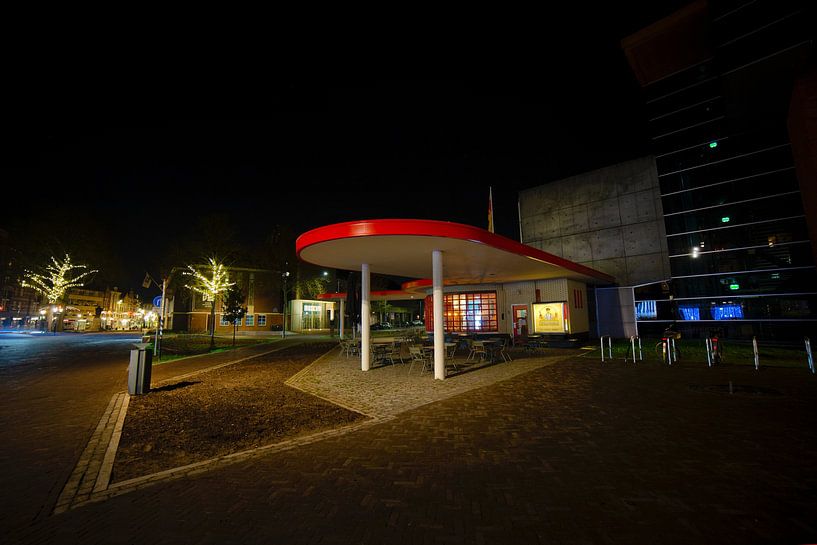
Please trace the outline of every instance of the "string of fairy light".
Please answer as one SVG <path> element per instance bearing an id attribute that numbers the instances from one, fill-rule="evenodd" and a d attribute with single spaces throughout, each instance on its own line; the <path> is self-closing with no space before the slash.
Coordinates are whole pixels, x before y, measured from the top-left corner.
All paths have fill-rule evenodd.
<path id="1" fill-rule="evenodd" d="M 189 269 L 181 274 L 193 277 L 194 282 L 185 286 L 187 288 L 204 296 L 205 301 L 212 300 L 214 301 L 216 296 L 225 291 L 236 283 L 229 281 L 228 272 L 224 266 L 213 258 L 209 258 L 209 278 L 191 265 L 186 266 Z"/>

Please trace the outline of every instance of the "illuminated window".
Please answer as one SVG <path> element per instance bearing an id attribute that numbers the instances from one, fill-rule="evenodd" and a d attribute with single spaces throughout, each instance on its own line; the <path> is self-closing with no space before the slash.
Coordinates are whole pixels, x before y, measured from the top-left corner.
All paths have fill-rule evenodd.
<path id="1" fill-rule="evenodd" d="M 254 326 L 254 315 L 250 314 L 249 314 L 245 316 L 245 325 L 248 326 Z"/>
<path id="2" fill-rule="evenodd" d="M 646 300 L 644 301 L 636 301 L 636 319 L 657 319 L 657 308 L 655 300 Z"/>
<path id="3" fill-rule="evenodd" d="M 494 332 L 498 331 L 496 292 L 468 292 L 466 293 L 453 293 L 444 295 L 443 304 L 444 330 L 448 332 Z M 428 331 L 433 331 L 433 305 L 432 296 L 427 296 L 425 302 L 425 323 Z"/>
<path id="4" fill-rule="evenodd" d="M 716 320 L 737 319 L 744 319 L 743 310 L 741 305 L 737 305 L 731 304 L 732 305 L 713 306 L 711 310 L 712 317 Z"/>
<path id="5" fill-rule="evenodd" d="M 683 320 L 700 320 L 700 310 L 698 307 L 686 306 L 679 306 L 678 309 L 680 311 Z"/>

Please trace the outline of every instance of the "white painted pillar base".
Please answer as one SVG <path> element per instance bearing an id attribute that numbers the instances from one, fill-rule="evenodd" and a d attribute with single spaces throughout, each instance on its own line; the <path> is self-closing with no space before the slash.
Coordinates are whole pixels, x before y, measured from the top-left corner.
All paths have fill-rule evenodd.
<path id="1" fill-rule="evenodd" d="M 361 369 L 367 372 L 370 368 L 370 326 L 369 322 L 370 318 L 370 272 L 368 264 L 362 264 L 361 273 Z"/>
<path id="2" fill-rule="evenodd" d="M 445 376 L 444 319 L 443 314 L 444 303 L 443 284 L 443 258 L 441 250 L 433 250 L 432 255 L 433 307 L 434 339 L 434 373 L 435 379 L 444 380 Z"/>

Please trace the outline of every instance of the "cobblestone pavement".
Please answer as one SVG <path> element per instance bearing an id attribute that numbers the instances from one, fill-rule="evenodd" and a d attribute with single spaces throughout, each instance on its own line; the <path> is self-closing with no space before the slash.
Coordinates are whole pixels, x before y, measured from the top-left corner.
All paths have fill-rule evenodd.
<path id="1" fill-rule="evenodd" d="M 11 543 L 557 543 L 807 543 L 817 541 L 817 380 L 804 369 L 672 367 L 615 364 L 573 358 L 405 412 L 375 425 L 292 449 L 273 453 L 184 479 L 165 482 L 37 521 L 5 537 Z"/>
<path id="2" fill-rule="evenodd" d="M 408 353 L 404 354 L 404 364 L 384 364 L 373 368 L 366 372 L 360 372 L 360 356 L 344 356 L 339 350 L 330 356 L 322 358 L 306 368 L 289 380 L 287 384 L 352 409 L 377 418 L 391 417 L 416 407 L 499 382 L 575 355 L 577 351 L 551 349 L 545 354 L 519 353 L 513 362 L 500 362 L 493 364 L 481 364 L 476 361 L 467 362 L 465 356 L 459 356 L 453 360 L 458 366 L 446 365 L 448 377 L 445 381 L 435 380 L 432 371 L 421 372 L 419 366 L 410 367 Z"/>

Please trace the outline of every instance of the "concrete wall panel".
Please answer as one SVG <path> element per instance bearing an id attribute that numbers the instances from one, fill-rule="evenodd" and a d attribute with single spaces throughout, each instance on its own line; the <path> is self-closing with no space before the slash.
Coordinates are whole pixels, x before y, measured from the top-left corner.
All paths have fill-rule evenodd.
<path id="1" fill-rule="evenodd" d="M 627 256 L 635 256 L 643 254 L 653 254 L 661 252 L 661 244 L 662 238 L 660 233 L 653 222 L 628 225 L 622 228 L 624 251 Z"/>
<path id="2" fill-rule="evenodd" d="M 554 238 L 537 241 L 533 246 L 545 252 L 558 256 L 564 256 L 563 241 L 565 240 L 561 237 L 556 237 Z"/>
<path id="3" fill-rule="evenodd" d="M 554 213 L 558 218 L 560 229 L 560 235 L 565 236 L 585 232 L 589 230 L 588 215 L 588 207 L 585 203 L 580 205 L 554 211 Z"/>
<path id="4" fill-rule="evenodd" d="M 614 275 L 619 285 L 630 285 L 662 280 L 669 277 L 669 263 L 657 174 L 653 157 L 645 157 L 554 182 L 520 192 L 520 204 L 523 228 L 523 240 L 548 252 Z M 623 260 L 645 254 L 652 261 L 658 254 L 661 261 L 659 266 L 644 268 L 645 260 Z M 629 271 L 628 263 L 638 264 L 638 270 Z M 654 278 L 644 278 L 648 274 L 655 274 Z"/>
<path id="5" fill-rule="evenodd" d="M 622 236 L 621 228 L 614 228 L 595 231 L 590 234 L 590 241 L 593 259 L 595 261 L 603 260 L 613 258 L 623 257 L 625 254 Z"/>
<path id="6" fill-rule="evenodd" d="M 651 254 L 645 254 L 626 258 L 626 265 L 628 273 L 633 285 L 652 282 L 656 278 L 664 278 L 663 255 L 659 252 Z"/>
<path id="7" fill-rule="evenodd" d="M 625 257 L 617 258 L 599 260 L 594 260 L 586 265 L 611 275 L 617 278 L 628 277 L 626 261 Z"/>
<path id="8" fill-rule="evenodd" d="M 603 229 L 618 226 L 622 224 L 618 201 L 615 197 L 604 201 L 596 201 L 588 204 L 588 224 L 591 230 Z"/>
<path id="9" fill-rule="evenodd" d="M 585 262 L 593 259 L 590 239 L 592 235 L 588 233 L 577 235 L 562 237 L 562 252 L 561 257 L 576 262 Z"/>

